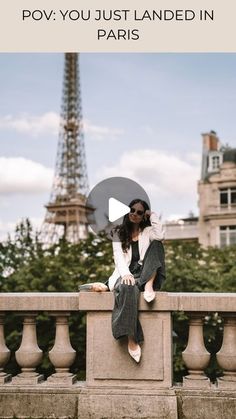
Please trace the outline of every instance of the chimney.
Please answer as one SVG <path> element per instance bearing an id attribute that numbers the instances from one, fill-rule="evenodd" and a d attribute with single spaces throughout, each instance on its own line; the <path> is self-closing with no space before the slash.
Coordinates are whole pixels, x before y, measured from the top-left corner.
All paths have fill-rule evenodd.
<path id="1" fill-rule="evenodd" d="M 208 133 L 206 133 L 202 134 L 203 140 L 203 150 L 208 151 L 217 151 L 219 150 L 219 146 L 220 144 L 219 139 L 215 131 L 212 130 Z"/>

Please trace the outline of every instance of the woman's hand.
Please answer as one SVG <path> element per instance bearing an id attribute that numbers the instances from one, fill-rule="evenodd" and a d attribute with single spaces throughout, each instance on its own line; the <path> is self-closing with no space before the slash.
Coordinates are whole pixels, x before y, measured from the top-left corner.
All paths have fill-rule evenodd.
<path id="1" fill-rule="evenodd" d="M 152 212 L 150 210 L 146 210 L 144 216 L 144 217 L 147 221 L 148 218 L 150 218 Z"/>
<path id="2" fill-rule="evenodd" d="M 94 283 L 93 284 L 92 291 L 99 292 L 107 291 L 108 289 L 108 287 L 104 284 L 100 282 L 96 282 Z"/>
<path id="3" fill-rule="evenodd" d="M 121 282 L 121 284 L 131 285 L 135 285 L 135 280 L 133 276 L 134 275 L 129 274 L 131 275 L 126 275 L 122 277 Z"/>

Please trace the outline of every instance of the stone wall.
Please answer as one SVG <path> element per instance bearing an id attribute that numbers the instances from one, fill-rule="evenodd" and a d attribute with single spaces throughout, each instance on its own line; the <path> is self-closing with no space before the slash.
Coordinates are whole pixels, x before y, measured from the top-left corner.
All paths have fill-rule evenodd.
<path id="1" fill-rule="evenodd" d="M 21 293 L 0 294 L 0 318 L 3 320 L 8 311 L 13 311 L 24 317 L 24 324 L 21 345 L 15 356 L 22 371 L 15 377 L 10 377 L 3 371 L 9 357 L 9 351 L 5 344 L 2 321 L 0 328 L 0 419 L 19 418 L 40 419 L 44 418 L 73 419 L 190 419 L 236 419 L 236 294 L 192 293 L 172 293 L 158 292 L 154 304 L 146 304 L 141 293 L 140 304 L 140 319 L 144 331 L 145 341 L 142 347 L 142 356 L 140 364 L 136 364 L 127 353 L 127 341 L 116 342 L 111 333 L 111 313 L 113 305 L 113 293 L 83 293 Z M 206 313 L 218 311 L 224 319 L 224 334 L 222 346 L 217 355 L 218 362 L 225 374 L 213 384 L 204 373 L 212 355 L 205 348 L 203 337 L 203 320 Z M 172 311 L 185 311 L 189 317 L 189 337 L 187 346 L 183 353 L 183 359 L 189 371 L 182 385 L 174 386 L 172 380 L 172 328 L 171 315 Z M 70 313 L 80 310 L 87 311 L 87 357 L 86 382 L 78 382 L 70 367 L 73 361 L 76 349 L 70 346 L 68 320 Z M 37 367 L 40 363 L 41 353 L 37 345 L 36 322 L 37 312 L 47 312 L 56 318 L 56 333 L 54 345 L 50 353 L 50 359 L 55 368 L 55 373 L 45 381 L 38 376 Z"/>

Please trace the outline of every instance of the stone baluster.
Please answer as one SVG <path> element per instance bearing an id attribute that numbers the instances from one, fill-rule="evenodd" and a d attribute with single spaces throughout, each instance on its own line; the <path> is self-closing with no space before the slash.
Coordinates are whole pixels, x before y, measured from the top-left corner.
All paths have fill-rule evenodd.
<path id="1" fill-rule="evenodd" d="M 183 351 L 182 356 L 185 364 L 189 371 L 189 375 L 185 376 L 183 380 L 183 386 L 194 388 L 203 387 L 205 388 L 210 386 L 210 381 L 204 373 L 204 370 L 207 366 L 209 362 L 210 358 L 210 353 L 206 350 L 203 337 L 203 322 L 202 318 L 201 313 L 189 313 L 190 317 L 189 328 L 189 334 L 187 348 Z"/>
<path id="2" fill-rule="evenodd" d="M 10 357 L 10 351 L 7 347 L 5 343 L 4 332 L 4 315 L 2 312 L 0 315 L 0 384 L 5 384 L 5 383 L 10 381 L 11 379 L 11 375 L 4 372 L 4 367 L 7 363 Z"/>
<path id="3" fill-rule="evenodd" d="M 15 354 L 17 363 L 21 366 L 21 373 L 12 379 L 12 383 L 18 385 L 30 385 L 37 384 L 43 381 L 43 376 L 38 374 L 36 371 L 36 367 L 40 364 L 43 356 L 42 350 L 38 346 L 37 342 L 36 327 L 36 321 L 37 313 L 26 313 L 24 318 L 23 327 L 22 339 L 21 344 L 19 348 Z"/>
<path id="4" fill-rule="evenodd" d="M 216 355 L 219 366 L 224 370 L 224 376 L 219 378 L 217 381 L 218 387 L 223 389 L 226 388 L 234 389 L 235 391 L 236 385 L 236 314 L 231 313 L 227 314 L 226 313 L 223 315 L 224 319 L 224 327 L 223 342 L 220 351 Z"/>
<path id="5" fill-rule="evenodd" d="M 61 313 L 54 313 L 54 316 L 56 316 L 56 333 L 55 340 L 53 348 L 49 351 L 49 358 L 55 368 L 55 373 L 48 378 L 47 382 L 51 384 L 60 385 L 70 385 L 76 383 L 76 376 L 72 373 L 70 373 L 69 369 L 73 363 L 75 359 L 76 355 L 76 351 L 72 347 L 70 342 L 69 331 L 68 318 L 71 313 L 65 312 Z"/>

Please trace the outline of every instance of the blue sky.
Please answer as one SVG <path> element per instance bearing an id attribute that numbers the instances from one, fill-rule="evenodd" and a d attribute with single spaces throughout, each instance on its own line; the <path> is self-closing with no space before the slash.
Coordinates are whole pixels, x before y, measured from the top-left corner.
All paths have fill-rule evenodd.
<path id="1" fill-rule="evenodd" d="M 166 219 L 187 215 L 191 211 L 197 214 L 197 182 L 200 172 L 201 150 L 201 134 L 212 129 L 217 132 L 222 143 L 228 142 L 232 147 L 236 147 L 235 122 L 236 96 L 236 54 L 106 54 L 80 54 L 80 70 L 86 153 L 90 187 L 108 176 L 126 176 L 137 181 L 145 188 L 151 199 L 152 207 Z M 0 59 L 0 238 L 13 229 L 16 222 L 25 217 L 30 217 L 36 227 L 40 225 L 45 214 L 44 205 L 49 199 L 56 156 L 60 108 L 61 104 L 64 55 L 60 54 L 2 54 Z"/>

